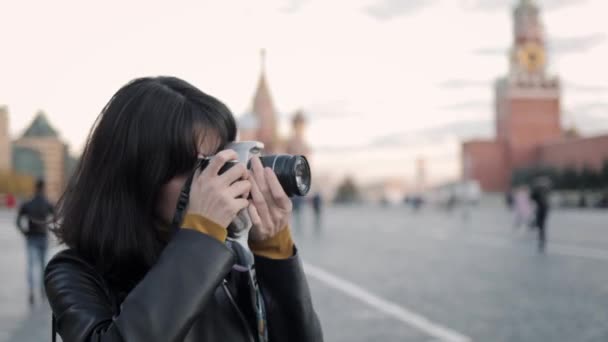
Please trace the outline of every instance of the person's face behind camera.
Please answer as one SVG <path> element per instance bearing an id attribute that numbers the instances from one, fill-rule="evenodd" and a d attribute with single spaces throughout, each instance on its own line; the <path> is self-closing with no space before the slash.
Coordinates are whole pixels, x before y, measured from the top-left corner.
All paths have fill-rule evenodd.
<path id="1" fill-rule="evenodd" d="M 180 193 L 187 179 L 191 175 L 188 173 L 177 175 L 161 187 L 157 208 L 157 214 L 167 225 L 171 223 Z M 217 139 L 217 135 L 210 132 L 207 132 L 199 144 L 198 153 L 199 155 L 210 156 L 215 154 L 220 147 L 219 144 L 219 139 Z"/>

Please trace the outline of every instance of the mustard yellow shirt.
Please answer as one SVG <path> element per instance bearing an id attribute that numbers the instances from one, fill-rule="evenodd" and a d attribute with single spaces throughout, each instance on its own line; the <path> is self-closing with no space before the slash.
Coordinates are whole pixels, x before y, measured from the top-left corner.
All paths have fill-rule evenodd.
<path id="1" fill-rule="evenodd" d="M 272 259 L 285 259 L 293 256 L 294 245 L 289 227 L 286 227 L 275 235 L 265 240 L 259 241 L 250 241 L 249 246 L 253 253 L 256 255 Z M 182 228 L 195 230 L 208 235 L 223 243 L 226 239 L 227 235 L 227 229 L 215 222 L 203 216 L 195 214 L 187 214 L 184 219 L 182 224 Z"/>

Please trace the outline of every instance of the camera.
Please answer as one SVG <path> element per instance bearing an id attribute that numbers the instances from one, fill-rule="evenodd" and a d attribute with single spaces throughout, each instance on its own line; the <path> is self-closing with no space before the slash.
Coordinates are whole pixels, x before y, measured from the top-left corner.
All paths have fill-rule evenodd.
<path id="1" fill-rule="evenodd" d="M 308 161 L 304 156 L 300 155 L 276 154 L 278 155 L 262 155 L 264 144 L 256 141 L 245 141 L 241 142 L 235 142 L 226 146 L 226 149 L 231 149 L 237 152 L 238 156 L 238 161 L 229 161 L 220 169 L 219 174 L 221 174 L 229 169 L 237 163 L 245 163 L 248 169 L 251 169 L 251 157 L 258 156 L 263 166 L 271 168 L 277 177 L 283 189 L 288 197 L 300 196 L 304 196 L 309 192 L 311 185 L 311 173 Z M 203 169 L 209 164 L 210 157 L 201 159 L 200 169 Z"/>
<path id="2" fill-rule="evenodd" d="M 221 174 L 229 169 L 238 163 L 242 163 L 246 164 L 248 169 L 251 169 L 251 158 L 255 156 L 259 157 L 263 166 L 271 168 L 277 177 L 284 191 L 289 197 L 298 196 L 305 196 L 309 191 L 311 187 L 311 173 L 309 164 L 306 158 L 301 155 L 290 155 L 286 154 L 272 155 L 262 155 L 264 144 L 257 141 L 230 142 L 224 149 L 231 149 L 237 152 L 238 160 L 227 162 L 220 170 L 217 174 Z M 239 212 L 233 222 L 231 222 L 228 228 L 228 236 L 246 247 L 248 231 L 253 226 L 246 208 Z M 206 157 L 199 160 L 200 164 L 200 169 L 202 170 L 210 163 L 211 157 Z"/>

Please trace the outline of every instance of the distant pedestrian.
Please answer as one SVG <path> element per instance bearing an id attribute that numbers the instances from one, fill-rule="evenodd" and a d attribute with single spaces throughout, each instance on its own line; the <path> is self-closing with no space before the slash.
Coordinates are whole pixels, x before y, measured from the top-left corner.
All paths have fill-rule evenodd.
<path id="1" fill-rule="evenodd" d="M 316 192 L 313 197 L 312 200 L 312 205 L 314 213 L 315 221 L 315 228 L 317 232 L 321 232 L 322 218 L 322 213 L 323 201 L 322 196 L 320 192 Z"/>
<path id="2" fill-rule="evenodd" d="M 546 243 L 546 222 L 550 207 L 549 200 L 550 182 L 548 178 L 544 177 L 539 177 L 534 182 L 532 187 L 531 198 L 536 205 L 535 214 L 535 225 L 538 230 L 538 245 L 539 251 L 544 252 Z"/>
<path id="3" fill-rule="evenodd" d="M 532 220 L 533 205 L 531 201 L 529 189 L 525 186 L 521 186 L 514 190 L 513 199 L 514 223 L 515 228 L 521 228 L 522 226 L 525 228 L 529 227 Z"/>
<path id="4" fill-rule="evenodd" d="M 27 265 L 27 278 L 29 294 L 29 301 L 30 305 L 34 305 L 35 279 L 37 274 L 41 296 L 44 297 L 45 292 L 44 290 L 43 277 L 46 261 L 46 255 L 48 243 L 47 234 L 49 218 L 54 212 L 53 207 L 46 198 L 44 189 L 45 185 L 43 180 L 37 180 L 35 187 L 35 194 L 32 199 L 22 204 L 19 209 L 16 222 L 18 229 L 24 234 L 26 241 Z M 27 218 L 27 224 L 25 227 L 22 220 Z M 36 262 L 38 263 L 38 268 L 34 267 Z"/>
<path id="5" fill-rule="evenodd" d="M 294 230 L 297 231 L 301 231 L 302 223 L 302 213 L 303 207 L 302 209 L 305 199 L 299 196 L 295 196 L 291 198 L 294 224 Z"/>
<path id="6" fill-rule="evenodd" d="M 450 193 L 446 203 L 446 210 L 449 212 L 453 210 L 456 204 L 457 198 L 456 200 L 456 196 L 454 193 Z"/>
<path id="7" fill-rule="evenodd" d="M 505 203 L 508 209 L 511 210 L 513 209 L 514 204 L 514 200 L 513 189 L 508 189 L 505 194 Z"/>

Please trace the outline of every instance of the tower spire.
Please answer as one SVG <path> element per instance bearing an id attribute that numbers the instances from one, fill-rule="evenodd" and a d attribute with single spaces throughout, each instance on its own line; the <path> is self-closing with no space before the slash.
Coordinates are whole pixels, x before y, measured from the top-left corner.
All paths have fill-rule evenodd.
<path id="1" fill-rule="evenodd" d="M 264 143 L 266 151 L 273 152 L 277 145 L 276 138 L 277 134 L 276 130 L 277 126 L 276 114 L 273 101 L 270 92 L 266 79 L 265 71 L 265 60 L 266 52 L 265 48 L 260 50 L 261 64 L 261 69 L 258 84 L 254 95 L 253 102 L 252 111 L 258 119 L 259 125 L 258 131 L 256 139 Z"/>
<path id="2" fill-rule="evenodd" d="M 266 54 L 266 50 L 267 49 L 264 48 L 260 49 L 260 53 L 261 71 L 263 75 L 265 72 Z"/>

